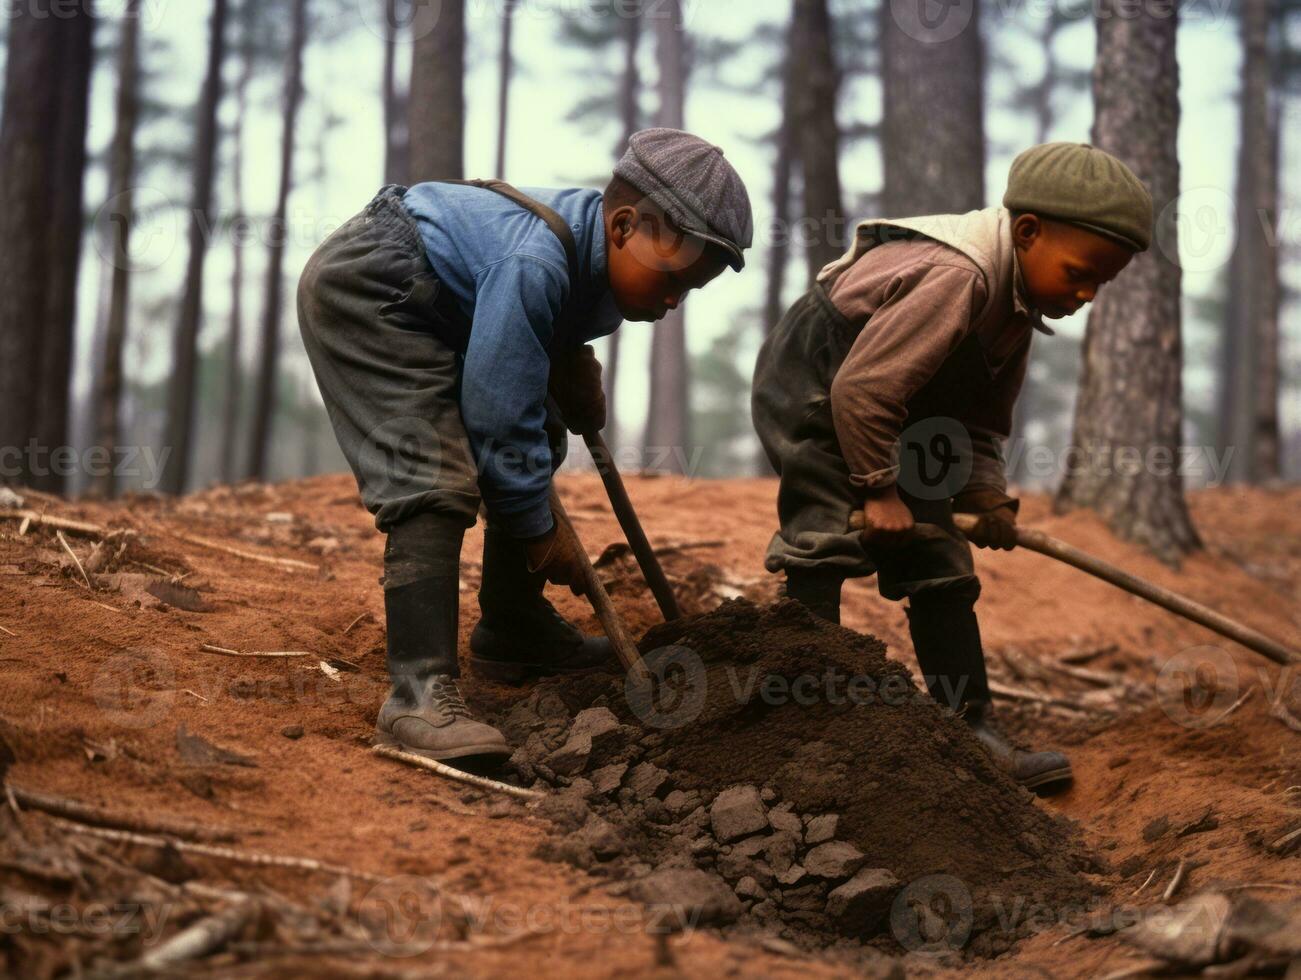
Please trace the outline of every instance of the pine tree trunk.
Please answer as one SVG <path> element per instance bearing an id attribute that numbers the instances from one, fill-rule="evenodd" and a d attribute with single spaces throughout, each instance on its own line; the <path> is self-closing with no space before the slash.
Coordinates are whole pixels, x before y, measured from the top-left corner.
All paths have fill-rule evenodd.
<path id="1" fill-rule="evenodd" d="M 180 495 L 188 484 L 197 376 L 198 340 L 202 309 L 203 274 L 208 230 L 212 223 L 211 206 L 217 147 L 216 116 L 222 93 L 221 70 L 225 55 L 225 29 L 228 7 L 227 0 L 213 0 L 209 32 L 208 60 L 205 80 L 199 103 L 188 243 L 189 250 L 184 289 L 174 343 L 164 448 L 168 454 L 161 483 L 164 492 Z"/>
<path id="2" fill-rule="evenodd" d="M 497 153 L 496 177 L 505 180 L 509 114 L 510 90 L 514 65 L 512 49 L 512 37 L 516 0 L 506 0 L 503 6 L 501 40 L 499 56 L 499 79 Z"/>
<path id="3" fill-rule="evenodd" d="M 798 53 L 800 82 L 794 96 L 796 109 L 798 152 L 803 179 L 804 231 L 807 235 L 806 257 L 810 284 L 824 265 L 840 257 L 846 246 L 845 223 L 839 169 L 840 133 L 836 117 L 841 75 L 837 69 L 827 0 L 795 0 L 792 29 L 794 50 Z"/>
<path id="4" fill-rule="evenodd" d="M 243 335 L 243 296 L 245 263 L 245 243 L 239 231 L 246 220 L 243 175 L 245 140 L 246 133 L 244 121 L 248 111 L 248 89 L 254 73 L 255 59 L 250 24 L 246 19 L 241 40 L 241 67 L 235 90 L 236 106 L 231 164 L 232 204 L 232 222 L 237 231 L 232 237 L 232 271 L 230 285 L 230 309 L 223 397 L 220 471 L 222 480 L 228 484 L 236 482 L 240 405 L 243 376 L 242 359 Z"/>
<path id="5" fill-rule="evenodd" d="M 671 311 L 655 326 L 652 340 L 648 413 L 644 443 L 647 464 L 672 473 L 684 473 L 683 457 L 689 442 L 689 368 L 685 338 L 685 312 L 679 309 Z M 683 128 L 685 119 L 685 98 L 687 78 L 686 39 L 680 0 L 665 0 L 653 17 L 657 43 L 659 109 L 656 122 L 660 127 Z"/>
<path id="6" fill-rule="evenodd" d="M 1276 0 L 1242 0 L 1239 10 L 1242 51 L 1240 98 L 1240 131 L 1235 198 L 1237 234 L 1229 269 L 1229 284 L 1224 329 L 1225 344 L 1220 409 L 1224 448 L 1232 451 L 1228 474 L 1235 482 L 1255 481 L 1278 473 L 1277 401 L 1278 397 L 1277 360 L 1279 291 L 1277 225 L 1278 178 L 1272 110 L 1274 71 L 1271 42 Z"/>
<path id="7" fill-rule="evenodd" d="M 38 437 L 45 447 L 69 446 L 69 413 L 79 265 L 84 228 L 83 194 L 90 73 L 93 61 L 92 36 L 95 17 L 87 6 L 77 5 L 55 18 L 56 30 L 62 33 L 56 116 L 47 121 L 56 140 L 54 167 L 47 177 L 51 186 L 51 207 L 46 219 L 50 226 L 50 248 L 44 313 L 46 337 L 43 351 L 38 411 Z M 54 465 L 33 479 L 34 486 L 49 493 L 64 493 L 67 474 Z"/>
<path id="8" fill-rule="evenodd" d="M 640 113 L 639 100 L 641 80 L 637 61 L 642 33 L 641 10 L 639 1 L 622 5 L 620 26 L 622 38 L 624 62 L 620 82 L 619 102 L 622 125 L 620 137 L 615 149 L 615 160 L 621 159 L 627 150 L 630 139 L 640 128 Z M 617 446 L 619 437 L 616 393 L 619 364 L 620 332 L 616 331 L 608 337 L 607 355 L 603 376 L 607 407 L 606 439 L 610 445 Z"/>
<path id="9" fill-rule="evenodd" d="M 764 336 L 772 331 L 784 313 L 784 281 L 790 254 L 791 188 L 796 153 L 795 76 L 797 53 L 793 28 L 788 32 L 787 49 L 782 60 L 780 118 L 773 140 L 775 149 L 772 194 L 773 220 L 772 224 L 773 240 L 769 250 L 764 308 Z"/>
<path id="10" fill-rule="evenodd" d="M 49 0 L 15 5 L 10 14 L 3 111 L 0 138 L 0 240 L 5 243 L 5 261 L 0 262 L 0 455 L 0 481 L 30 484 L 40 464 L 27 450 L 38 431 L 38 405 L 45 336 L 44 310 L 47 302 L 47 273 L 50 254 L 51 173 L 55 165 L 57 144 L 50 123 L 58 111 L 60 86 L 53 83 L 64 65 L 63 37 L 51 15 Z"/>
<path id="11" fill-rule="evenodd" d="M 1200 545 L 1188 512 L 1178 465 L 1182 423 L 1181 269 L 1178 263 L 1174 200 L 1179 192 L 1177 16 L 1163 12 L 1121 16 L 1115 7 L 1125 0 L 1102 0 L 1097 16 L 1097 52 L 1093 75 L 1095 116 L 1091 143 L 1125 160 L 1151 192 L 1158 221 L 1152 250 L 1137 255 L 1116 280 L 1100 292 L 1090 314 L 1084 342 L 1082 379 L 1076 406 L 1070 465 L 1056 499 L 1059 510 L 1087 507 L 1097 511 L 1120 537 L 1139 543 L 1170 564 Z"/>
<path id="12" fill-rule="evenodd" d="M 882 208 L 885 216 L 896 217 L 935 213 L 960 213 L 984 206 L 985 135 L 983 122 L 984 56 L 978 21 L 979 4 L 949 6 L 937 25 L 928 26 L 919 19 L 899 22 L 907 14 L 917 15 L 925 4 L 882 4 L 881 21 L 883 112 L 881 129 L 884 161 Z"/>
<path id="13" fill-rule="evenodd" d="M 439 3 L 423 3 L 417 6 L 412 28 L 415 39 L 411 80 L 408 97 L 409 127 L 409 179 L 416 181 L 439 179 L 459 179 L 464 177 L 464 137 L 465 115 L 464 86 L 465 64 L 465 0 L 443 0 Z"/>
<path id="14" fill-rule="evenodd" d="M 292 32 L 284 95 L 284 113 L 279 184 L 275 214 L 271 227 L 258 367 L 248 459 L 248 477 L 257 480 L 265 479 L 276 401 L 280 349 L 279 336 L 283 302 L 283 267 L 287 230 L 287 204 L 293 185 L 293 166 L 297 120 L 302 98 L 302 68 L 307 26 L 307 0 L 294 0 L 292 16 Z"/>
<path id="15" fill-rule="evenodd" d="M 409 135 L 407 128 L 407 102 L 397 89 L 396 80 L 396 50 L 399 32 L 403 24 L 397 5 L 405 0 L 381 0 L 384 4 L 384 49 L 382 95 L 386 144 L 385 153 L 385 184 L 406 184 L 408 180 Z"/>
<path id="16" fill-rule="evenodd" d="M 139 64 L 140 0 L 130 0 L 124 15 L 119 52 L 115 131 L 110 152 L 110 166 L 108 231 L 112 238 L 110 253 L 113 257 L 109 305 L 101 367 L 96 393 L 97 406 L 94 445 L 110 448 L 117 446 L 121 433 L 119 414 L 123 388 L 123 357 L 128 325 L 130 274 L 130 239 L 133 216 L 133 187 L 135 176 L 135 136 L 139 112 Z M 116 481 L 111 467 L 95 476 L 90 488 L 101 498 L 113 498 L 117 492 Z"/>

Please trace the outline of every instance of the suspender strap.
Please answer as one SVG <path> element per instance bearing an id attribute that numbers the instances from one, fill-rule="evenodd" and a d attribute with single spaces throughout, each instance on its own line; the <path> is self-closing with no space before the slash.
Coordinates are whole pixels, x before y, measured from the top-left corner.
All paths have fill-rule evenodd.
<path id="1" fill-rule="evenodd" d="M 579 261 L 577 247 L 573 233 L 566 221 L 555 210 L 523 193 L 508 183 L 497 179 L 483 179 L 455 180 L 449 179 L 438 182 L 472 186 L 493 191 L 511 200 L 543 220 L 560 241 L 566 253 L 570 276 L 571 288 L 576 288 L 579 280 Z"/>

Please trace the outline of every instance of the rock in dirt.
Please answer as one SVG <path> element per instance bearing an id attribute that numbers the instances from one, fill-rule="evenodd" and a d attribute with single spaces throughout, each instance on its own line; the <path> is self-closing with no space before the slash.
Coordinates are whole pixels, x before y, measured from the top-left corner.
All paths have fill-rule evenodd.
<path id="1" fill-rule="evenodd" d="M 889 911 L 900 884 L 899 880 L 887 870 L 878 868 L 865 868 L 860 870 L 849 880 L 831 891 L 827 898 L 826 912 L 836 923 L 838 927 L 849 934 L 872 934 Z"/>
<path id="2" fill-rule="evenodd" d="M 669 773 L 647 761 L 634 766 L 628 776 L 627 786 L 638 800 L 646 800 L 656 795 L 659 790 L 669 778 Z"/>
<path id="3" fill-rule="evenodd" d="M 719 793 L 710 809 L 710 820 L 715 837 L 721 842 L 726 843 L 767 828 L 768 824 L 766 810 L 761 800 L 759 791 L 754 785 L 730 787 Z"/>
<path id="4" fill-rule="evenodd" d="M 743 908 L 736 896 L 723 880 L 716 875 L 699 869 L 682 869 L 674 868 L 656 872 L 631 884 L 627 894 L 633 899 L 664 915 L 664 924 L 671 925 L 676 921 L 682 929 L 692 925 L 723 925 L 734 921 L 742 914 Z"/>
<path id="5" fill-rule="evenodd" d="M 810 845 L 820 844 L 835 838 L 839 818 L 838 814 L 830 813 L 816 816 L 809 818 L 805 835 L 805 842 Z"/>
<path id="6" fill-rule="evenodd" d="M 623 778 L 629 767 L 627 763 L 614 763 L 595 770 L 591 773 L 591 779 L 596 793 L 604 795 L 609 795 L 619 788 L 622 782 Z"/>
<path id="7" fill-rule="evenodd" d="M 563 745 L 547 756 L 543 763 L 557 774 L 568 776 L 576 775 L 585 769 L 592 751 L 593 743 L 592 736 L 586 732 L 578 732 L 571 735 Z"/>
<path id="8" fill-rule="evenodd" d="M 802 863 L 809 874 L 819 877 L 831 879 L 847 878 L 860 868 L 866 860 L 865 855 L 852 845 L 843 841 L 831 841 L 812 848 L 805 856 Z"/>
<path id="9" fill-rule="evenodd" d="M 1218 893 L 1204 893 L 1187 900 L 1164 914 L 1147 917 L 1137 925 L 1120 933 L 1123 939 L 1156 956 L 1188 966 L 1198 968 L 1212 964 L 1220 958 L 1221 945 L 1232 906 L 1229 897 Z"/>
<path id="10" fill-rule="evenodd" d="M 303 726 L 297 724 L 284 726 L 281 730 L 281 735 L 286 738 L 292 740 L 296 740 L 302 738 L 305 734 Z"/>

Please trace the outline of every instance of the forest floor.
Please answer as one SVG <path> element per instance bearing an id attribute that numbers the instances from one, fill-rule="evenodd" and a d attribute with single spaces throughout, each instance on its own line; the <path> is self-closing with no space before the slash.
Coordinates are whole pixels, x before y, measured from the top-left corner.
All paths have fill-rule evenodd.
<path id="1" fill-rule="evenodd" d="M 1106 927 L 1084 935 L 1080 918 L 1010 889 L 1006 915 L 1035 922 L 1001 955 L 910 953 L 885 931 L 867 959 L 841 943 L 818 949 L 785 940 L 774 926 L 690 930 L 665 942 L 647 935 L 637 909 L 605 875 L 543 858 L 557 826 L 531 809 L 371 754 L 368 743 L 385 686 L 381 538 L 345 475 L 266 486 L 219 487 L 177 500 L 138 495 L 110 505 L 27 495 L 26 508 L 123 531 L 92 555 L 93 536 L 0 518 L 0 766 L 14 794 L 0 805 L 0 974 L 44 977 L 136 958 L 198 920 L 222 934 L 224 950 L 189 961 L 194 976 L 465 976 L 818 976 L 859 975 L 1106 976 L 1149 959 Z M 1006 693 L 999 716 L 1018 741 L 1067 750 L 1075 768 L 1075 787 L 1060 797 L 1017 803 L 1076 824 L 1082 844 L 1099 858 L 1086 880 L 1106 914 L 1150 908 L 1178 874 L 1174 902 L 1212 886 L 1301 885 L 1301 732 L 1286 724 L 1288 704 L 1301 713 L 1301 676 L 1112 587 L 1032 552 L 976 553 L 984 590 L 979 606 L 991 675 Z M 1115 540 L 1090 513 L 1054 515 L 1046 497 L 1028 496 L 1021 520 L 1239 619 L 1295 648 L 1301 647 L 1301 489 L 1195 492 L 1190 507 L 1207 546 L 1176 571 Z M 774 521 L 775 481 L 634 478 L 628 489 L 690 612 L 706 611 L 729 597 L 771 602 L 777 585 L 760 564 Z M 185 823 L 174 836 L 228 828 L 235 838 L 209 846 L 328 862 L 329 870 L 247 863 L 227 854 L 105 838 L 75 827 L 116 822 L 100 813 L 60 822 L 34 793 L 76 801 L 149 825 Z M 914 671 L 904 612 L 863 579 L 845 587 L 845 625 L 884 640 L 889 656 Z M 595 475 L 562 476 L 560 490 L 587 550 L 595 557 L 622 538 Z M 659 622 L 655 606 L 626 559 L 612 551 L 600 565 L 634 636 Z M 468 532 L 462 585 L 461 652 L 478 615 L 475 593 L 482 526 Z M 499 712 L 529 692 L 468 680 L 470 703 Z M 1185 671 L 1209 658 L 1222 666 L 1206 705 L 1184 691 Z M 592 633 L 600 630 L 584 601 L 556 589 L 557 608 Z M 310 652 L 310 657 L 234 657 L 202 646 L 241 652 Z M 1277 887 L 1260 898 L 1296 897 L 1298 891 Z"/>

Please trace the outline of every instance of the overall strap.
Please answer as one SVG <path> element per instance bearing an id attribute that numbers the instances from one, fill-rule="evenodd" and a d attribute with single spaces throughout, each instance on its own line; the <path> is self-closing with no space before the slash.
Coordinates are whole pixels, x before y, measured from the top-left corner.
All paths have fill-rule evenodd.
<path id="1" fill-rule="evenodd" d="M 472 186 L 493 191 L 509 199 L 532 213 L 544 221 L 560 241 L 566 253 L 570 276 L 571 288 L 577 288 L 580 268 L 576 241 L 568 223 L 555 210 L 523 193 L 508 183 L 498 179 L 474 179 L 464 180 L 448 179 L 437 182 Z"/>

